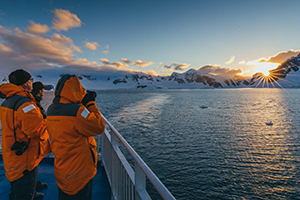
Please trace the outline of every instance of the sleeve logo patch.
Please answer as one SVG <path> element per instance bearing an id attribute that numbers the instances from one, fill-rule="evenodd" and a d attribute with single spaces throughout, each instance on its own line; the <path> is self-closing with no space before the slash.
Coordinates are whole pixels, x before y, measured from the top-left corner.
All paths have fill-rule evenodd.
<path id="1" fill-rule="evenodd" d="M 88 116 L 89 112 L 86 108 L 82 111 L 81 116 L 83 116 L 85 118 Z"/>
<path id="2" fill-rule="evenodd" d="M 24 108 L 23 109 L 24 113 L 26 113 L 36 108 L 32 103 L 31 105 L 27 106 Z"/>

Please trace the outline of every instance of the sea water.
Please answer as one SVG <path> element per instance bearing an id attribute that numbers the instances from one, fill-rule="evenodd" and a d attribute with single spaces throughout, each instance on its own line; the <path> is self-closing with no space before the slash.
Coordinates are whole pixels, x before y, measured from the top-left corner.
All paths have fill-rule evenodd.
<path id="1" fill-rule="evenodd" d="M 300 199 L 299 187 L 300 168 L 300 89 L 204 89 L 202 90 L 175 90 L 153 91 L 97 91 L 97 97 L 96 102 L 101 112 L 116 128 L 136 151 L 176 198 L 184 200 L 203 199 Z M 43 104 L 47 108 L 53 98 L 53 93 L 45 93 Z M 272 120 L 273 126 L 265 125 Z M 201 109 L 202 104 L 209 108 Z M 157 199 L 154 193 L 153 199 Z"/>
<path id="2" fill-rule="evenodd" d="M 156 91 L 98 91 L 97 105 L 102 112 L 133 147 L 176 198 L 188 200 L 197 199 L 295 199 L 300 198 L 299 185 L 300 172 L 299 168 L 300 154 L 300 89 L 220 89 L 208 90 L 178 90 Z M 273 126 L 265 125 L 272 120 Z M 200 109 L 203 104 L 208 109 Z"/>

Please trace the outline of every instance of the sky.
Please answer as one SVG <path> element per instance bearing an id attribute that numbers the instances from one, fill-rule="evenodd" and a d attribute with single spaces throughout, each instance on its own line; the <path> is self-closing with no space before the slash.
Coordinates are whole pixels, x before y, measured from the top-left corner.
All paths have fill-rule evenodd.
<path id="1" fill-rule="evenodd" d="M 117 0 L 87 0 L 83 1 L 75 0 L 70 1 L 52 0 L 0 0 L 0 73 L 8 73 L 16 69 L 22 68 L 27 70 L 60 69 L 95 71 L 126 71 L 131 72 L 140 71 L 154 75 L 169 75 L 174 72 L 183 73 L 190 69 L 199 69 L 203 67 L 210 70 L 212 74 L 221 73 L 235 75 L 250 76 L 259 71 L 265 73 L 269 70 L 275 68 L 287 59 L 300 53 L 299 40 L 300 27 L 298 22 L 300 18 L 300 0 L 253 0 L 249 1 L 237 0 L 159 0 L 129 0 L 125 1 Z"/>

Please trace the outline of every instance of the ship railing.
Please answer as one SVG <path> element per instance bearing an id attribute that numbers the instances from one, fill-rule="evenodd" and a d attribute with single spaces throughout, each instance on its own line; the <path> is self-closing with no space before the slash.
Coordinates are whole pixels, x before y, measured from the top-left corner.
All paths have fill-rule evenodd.
<path id="1" fill-rule="evenodd" d="M 151 198 L 147 191 L 146 186 L 146 177 L 157 191 L 161 198 L 167 200 L 174 200 L 175 198 L 152 171 L 142 159 L 122 136 L 104 116 L 103 117 L 106 123 L 106 128 L 104 133 L 100 135 L 101 139 L 101 149 L 102 163 L 105 169 L 111 188 L 112 194 L 112 198 L 119 200 L 120 199 L 124 199 L 147 200 Z M 134 163 L 132 167 L 121 151 L 120 147 L 126 149 L 129 154 L 130 158 L 128 159 L 132 159 Z M 111 129 L 109 132 L 107 128 Z"/>

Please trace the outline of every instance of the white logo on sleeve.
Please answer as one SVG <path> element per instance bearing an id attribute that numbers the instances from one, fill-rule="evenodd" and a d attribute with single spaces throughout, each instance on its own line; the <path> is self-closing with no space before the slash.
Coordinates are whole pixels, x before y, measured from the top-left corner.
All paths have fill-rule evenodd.
<path id="1" fill-rule="evenodd" d="M 24 108 L 23 109 L 24 113 L 26 113 L 36 108 L 32 103 L 31 105 L 27 106 Z"/>
<path id="2" fill-rule="evenodd" d="M 81 115 L 85 118 L 88 116 L 89 112 L 86 108 L 82 111 Z"/>

